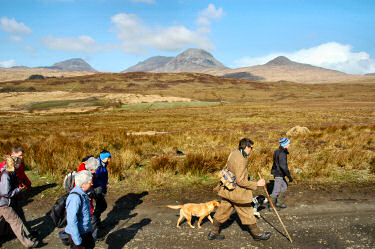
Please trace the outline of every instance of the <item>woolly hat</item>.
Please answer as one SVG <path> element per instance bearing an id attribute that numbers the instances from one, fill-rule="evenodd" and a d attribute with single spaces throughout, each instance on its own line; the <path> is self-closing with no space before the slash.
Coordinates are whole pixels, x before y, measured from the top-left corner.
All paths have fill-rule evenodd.
<path id="1" fill-rule="evenodd" d="M 104 153 L 100 153 L 100 159 L 103 160 L 109 157 L 111 157 L 111 154 L 108 152 Z"/>
<path id="2" fill-rule="evenodd" d="M 284 137 L 280 139 L 279 142 L 282 147 L 283 147 L 287 146 L 290 142 L 290 140 L 288 138 Z"/>

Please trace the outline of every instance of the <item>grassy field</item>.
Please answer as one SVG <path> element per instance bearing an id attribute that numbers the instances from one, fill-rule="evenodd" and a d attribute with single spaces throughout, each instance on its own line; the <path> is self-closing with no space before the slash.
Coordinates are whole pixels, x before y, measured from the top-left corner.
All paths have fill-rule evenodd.
<path id="1" fill-rule="evenodd" d="M 99 99 L 87 99 L 70 101 L 39 102 L 29 108 L 63 108 L 70 105 L 97 105 L 97 109 L 81 113 L 53 113 L 43 114 L 36 111 L 28 113 L 1 112 L 0 153 L 5 154 L 15 145 L 21 145 L 26 149 L 25 164 L 39 174 L 61 181 L 65 174 L 77 168 L 82 157 L 89 154 L 97 155 L 102 148 L 112 152 L 113 158 L 110 168 L 110 174 L 115 181 L 121 181 L 147 189 L 168 187 L 175 185 L 213 184 L 217 179 L 216 174 L 225 164 L 228 154 L 235 148 L 241 138 L 248 137 L 255 141 L 255 147 L 249 160 L 249 169 L 254 178 L 259 171 L 269 180 L 273 152 L 278 146 L 278 139 L 295 126 L 307 127 L 310 132 L 289 135 L 291 141 L 289 165 L 296 182 L 374 182 L 375 176 L 375 82 L 367 81 L 347 83 L 308 85 L 287 82 L 263 83 L 232 79 L 223 79 L 208 75 L 187 73 L 173 74 L 130 73 L 126 74 L 100 74 L 77 77 L 0 83 L 0 87 L 15 91 L 32 87 L 35 91 L 114 92 L 149 94 L 190 98 L 194 102 L 156 103 L 145 103 L 130 105 L 108 104 Z M 148 131 L 163 132 L 153 135 L 142 135 L 133 133 Z M 182 151 L 185 155 L 177 155 L 176 150 Z"/>

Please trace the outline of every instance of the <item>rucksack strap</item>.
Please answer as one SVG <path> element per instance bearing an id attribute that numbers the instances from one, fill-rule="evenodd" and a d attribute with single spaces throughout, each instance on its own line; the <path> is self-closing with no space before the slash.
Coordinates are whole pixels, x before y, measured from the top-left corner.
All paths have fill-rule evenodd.
<path id="1" fill-rule="evenodd" d="M 80 198 L 80 203 L 79 207 L 81 208 L 82 204 L 82 198 L 81 194 L 80 194 L 77 192 L 70 192 L 70 194 L 74 194 L 79 196 Z"/>

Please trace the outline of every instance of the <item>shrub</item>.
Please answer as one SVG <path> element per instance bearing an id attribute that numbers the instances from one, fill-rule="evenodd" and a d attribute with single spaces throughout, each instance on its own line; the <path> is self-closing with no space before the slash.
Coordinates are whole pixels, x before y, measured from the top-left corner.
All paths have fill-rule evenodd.
<path id="1" fill-rule="evenodd" d="M 208 173 L 212 173 L 218 171 L 224 167 L 227 159 L 227 155 L 221 152 L 218 153 L 216 153 L 188 154 L 186 157 L 184 161 L 179 168 L 179 173 L 184 174 L 191 173 L 196 175 L 200 175 Z"/>
<path id="2" fill-rule="evenodd" d="M 33 75 L 30 75 L 28 78 L 28 80 L 45 79 L 46 78 L 42 75 L 36 74 Z"/>
<path id="3" fill-rule="evenodd" d="M 161 171 L 161 172 L 170 171 L 176 171 L 177 169 L 177 160 L 171 158 L 167 155 L 164 155 L 157 157 L 152 160 L 150 165 L 150 169 L 154 172 Z"/>

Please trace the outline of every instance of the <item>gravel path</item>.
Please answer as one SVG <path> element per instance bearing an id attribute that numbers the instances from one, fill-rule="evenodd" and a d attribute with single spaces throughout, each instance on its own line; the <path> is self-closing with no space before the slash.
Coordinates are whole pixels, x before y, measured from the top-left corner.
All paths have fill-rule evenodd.
<path id="1" fill-rule="evenodd" d="M 227 238 L 222 241 L 207 241 L 207 235 L 210 229 L 210 223 L 207 218 L 203 221 L 201 229 L 191 229 L 184 221 L 179 229 L 175 227 L 179 214 L 178 210 L 167 209 L 164 205 L 177 203 L 198 202 L 214 199 L 215 195 L 209 190 L 186 190 L 157 192 L 129 193 L 119 196 L 108 194 L 108 210 L 104 215 L 105 232 L 106 236 L 103 241 L 97 242 L 96 248 L 108 248 L 112 249 L 127 248 L 227 248 L 299 248 L 303 249 L 332 248 L 367 248 L 371 249 L 375 248 L 375 195 L 374 187 L 340 190 L 300 190 L 298 186 L 292 186 L 288 191 L 287 202 L 290 206 L 279 213 L 294 242 L 289 242 L 277 217 L 273 212 L 266 210 L 261 211 L 262 218 L 258 219 L 258 224 L 262 230 L 273 232 L 272 237 L 267 241 L 257 242 L 252 239 L 245 227 L 241 226 L 236 213 L 224 224 L 222 232 Z M 49 220 L 43 216 L 53 204 L 53 200 L 41 202 L 37 201 L 38 195 L 31 201 L 24 209 L 31 226 L 38 229 L 42 234 L 43 240 L 46 244 L 43 248 L 69 248 L 63 246 L 58 237 L 58 229 L 53 229 Z M 2 243 L 2 248 L 23 248 L 17 239 L 13 239 Z"/>

